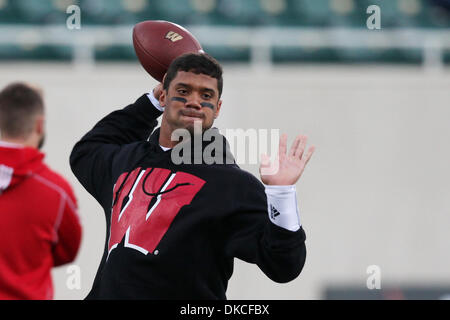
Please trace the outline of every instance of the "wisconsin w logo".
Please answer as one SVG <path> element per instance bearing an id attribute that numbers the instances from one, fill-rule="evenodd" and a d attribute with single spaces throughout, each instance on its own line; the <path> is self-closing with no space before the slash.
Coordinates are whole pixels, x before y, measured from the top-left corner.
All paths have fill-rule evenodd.
<path id="1" fill-rule="evenodd" d="M 173 42 L 174 42 L 184 39 L 182 38 L 184 37 L 179 34 L 173 31 L 170 31 L 166 34 L 165 38 Z"/>
<path id="2" fill-rule="evenodd" d="M 138 168 L 129 174 L 125 173 L 120 176 L 115 185 L 114 192 L 114 199 L 111 217 L 110 238 L 108 244 L 109 254 L 120 243 L 125 235 L 124 246 L 135 249 L 146 255 L 153 252 L 177 215 L 182 207 L 189 204 L 206 182 L 201 179 L 188 173 L 180 172 L 174 173 L 167 169 L 155 168 L 142 169 Z M 126 178 L 126 180 L 118 196 L 116 194 Z"/>

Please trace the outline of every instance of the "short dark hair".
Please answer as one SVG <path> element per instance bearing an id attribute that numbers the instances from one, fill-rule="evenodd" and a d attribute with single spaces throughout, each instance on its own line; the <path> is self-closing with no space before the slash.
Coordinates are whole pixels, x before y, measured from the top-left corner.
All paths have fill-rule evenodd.
<path id="1" fill-rule="evenodd" d="M 223 71 L 221 65 L 214 58 L 209 55 L 205 53 L 188 53 L 178 57 L 173 61 L 169 67 L 164 80 L 163 87 L 167 92 L 171 82 L 176 76 L 179 71 L 192 72 L 198 74 L 204 74 L 212 77 L 218 80 L 217 81 L 219 95 L 219 99 L 221 95 L 223 88 L 223 76 L 222 78 Z"/>
<path id="2" fill-rule="evenodd" d="M 32 133 L 35 116 L 44 113 L 44 103 L 41 93 L 37 90 L 24 83 L 12 83 L 3 89 L 0 93 L 0 131 L 2 135 L 11 138 L 26 138 Z"/>

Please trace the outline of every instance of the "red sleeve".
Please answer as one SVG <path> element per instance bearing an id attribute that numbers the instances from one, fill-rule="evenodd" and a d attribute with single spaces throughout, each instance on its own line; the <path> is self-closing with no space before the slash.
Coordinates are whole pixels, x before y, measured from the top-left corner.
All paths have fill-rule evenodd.
<path id="1" fill-rule="evenodd" d="M 77 210 L 77 206 L 76 199 L 70 187 L 66 187 L 63 201 L 64 208 L 57 220 L 55 224 L 57 239 L 53 249 L 54 266 L 59 266 L 73 261 L 76 257 L 81 241 L 81 232 L 82 234 L 81 226 Z"/>

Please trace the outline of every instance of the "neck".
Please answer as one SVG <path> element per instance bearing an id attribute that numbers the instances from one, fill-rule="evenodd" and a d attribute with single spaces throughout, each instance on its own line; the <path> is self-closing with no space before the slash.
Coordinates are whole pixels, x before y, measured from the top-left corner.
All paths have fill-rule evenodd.
<path id="1" fill-rule="evenodd" d="M 179 142 L 177 141 L 172 141 L 171 138 L 173 130 L 166 122 L 162 122 L 161 125 L 160 129 L 159 142 L 160 145 L 166 148 L 172 148 L 176 146 Z"/>
<path id="2" fill-rule="evenodd" d="M 16 138 L 2 137 L 0 140 L 2 142 L 6 144 L 9 144 L 17 146 L 37 148 L 37 143 L 35 143 L 34 139 L 28 138 L 30 139 Z"/>

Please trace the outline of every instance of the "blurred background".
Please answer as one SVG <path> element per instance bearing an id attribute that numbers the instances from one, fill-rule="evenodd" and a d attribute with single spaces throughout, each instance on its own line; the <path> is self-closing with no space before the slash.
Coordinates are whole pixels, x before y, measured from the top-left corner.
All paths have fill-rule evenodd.
<path id="1" fill-rule="evenodd" d="M 206 50 L 224 65 L 224 92 L 222 113 L 216 124 L 221 129 L 276 129 L 288 133 L 291 142 L 297 133 L 306 134 L 317 149 L 297 186 L 301 220 L 307 235 L 308 256 L 302 275 L 288 284 L 277 284 L 267 279 L 257 267 L 237 260 L 234 274 L 229 283 L 228 299 L 450 299 L 450 169 L 450 104 L 450 0 L 78 0 L 0 0 L 0 88 L 13 81 L 28 81 L 44 88 L 47 107 L 47 141 L 44 148 L 48 164 L 67 178 L 75 188 L 84 229 L 82 246 L 74 265 L 80 267 L 81 287 L 68 286 L 73 269 L 63 266 L 53 271 L 56 299 L 83 299 L 90 290 L 103 250 L 106 233 L 103 210 L 81 186 L 70 171 L 68 157 L 73 146 L 101 117 L 132 102 L 157 84 L 141 67 L 134 52 L 131 35 L 134 24 L 146 20 L 168 20 L 184 26 L 196 36 Z M 67 22 L 74 12 L 67 10 L 72 4 L 80 7 L 80 29 L 69 28 Z M 369 29 L 372 13 L 366 10 L 372 5 L 379 6 L 379 29 Z M 243 168 L 258 176 L 258 165 L 242 164 Z"/>

